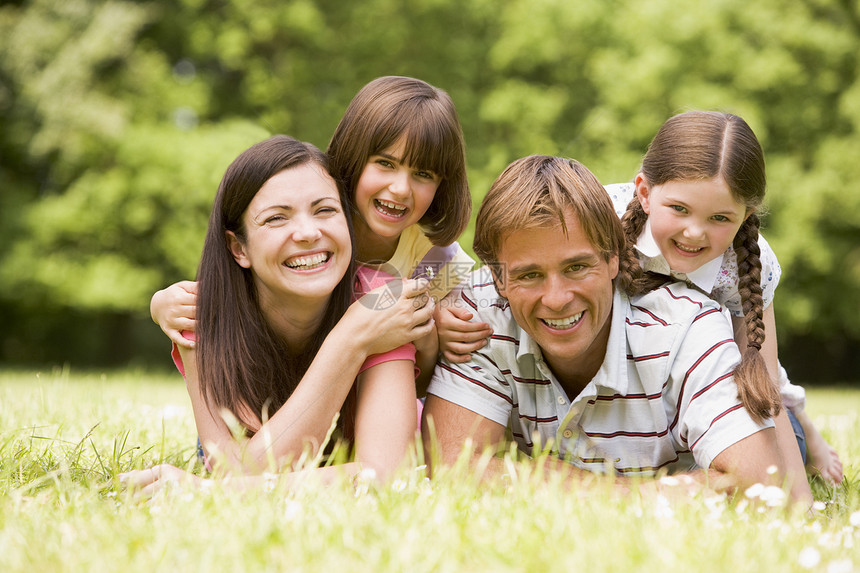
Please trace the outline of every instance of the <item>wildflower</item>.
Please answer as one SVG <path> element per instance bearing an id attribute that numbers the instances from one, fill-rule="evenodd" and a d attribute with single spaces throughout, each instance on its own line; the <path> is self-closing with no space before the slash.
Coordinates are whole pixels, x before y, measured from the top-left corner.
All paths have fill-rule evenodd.
<path id="1" fill-rule="evenodd" d="M 756 483 L 751 486 L 745 490 L 745 495 L 748 499 L 752 499 L 759 498 L 765 489 L 764 485 L 760 483 Z"/>
<path id="2" fill-rule="evenodd" d="M 661 484 L 667 486 L 672 487 L 676 486 L 680 483 L 678 479 L 672 476 L 663 476 L 659 480 Z"/>
<path id="3" fill-rule="evenodd" d="M 831 548 L 839 545 L 839 538 L 832 533 L 826 532 L 820 535 L 818 539 L 818 545 L 823 547 L 827 547 Z"/>
<path id="4" fill-rule="evenodd" d="M 822 526 L 820 521 L 817 520 L 812 522 L 805 525 L 806 530 L 816 534 L 820 534 L 822 530 Z"/>
<path id="5" fill-rule="evenodd" d="M 671 519 L 674 515 L 673 509 L 671 508 L 669 500 L 665 497 L 659 494 L 656 498 L 656 506 L 654 510 L 654 513 L 657 518 L 664 519 Z"/>
<path id="6" fill-rule="evenodd" d="M 366 481 L 373 481 L 377 478 L 376 471 L 372 468 L 365 468 L 360 471 L 357 476 L 359 480 Z"/>
<path id="7" fill-rule="evenodd" d="M 376 477 L 376 473 L 374 469 L 370 468 L 366 468 L 357 473 L 353 479 L 353 483 L 355 490 L 355 496 L 358 497 L 365 495 L 369 492 L 371 483 L 375 481 Z"/>
<path id="8" fill-rule="evenodd" d="M 724 493 L 721 495 L 705 497 L 703 501 L 705 506 L 709 511 L 709 524 L 719 527 L 722 525 L 720 519 L 726 507 L 725 501 L 726 497 Z"/>
<path id="9" fill-rule="evenodd" d="M 264 480 L 264 491 L 268 493 L 273 491 L 277 485 L 278 478 L 278 474 L 274 473 L 264 472 L 262 476 Z"/>
<path id="10" fill-rule="evenodd" d="M 787 499 L 785 492 L 781 488 L 774 486 L 766 486 L 760 495 L 760 497 L 768 507 L 780 507 L 784 505 Z"/>
<path id="11" fill-rule="evenodd" d="M 819 551 L 813 547 L 806 547 L 798 554 L 798 562 L 800 566 L 809 569 L 816 567 L 820 563 L 821 557 Z"/>
<path id="12" fill-rule="evenodd" d="M 855 511 L 850 515 L 849 522 L 852 526 L 856 527 L 860 527 L 860 511 Z"/>
<path id="13" fill-rule="evenodd" d="M 291 520 L 301 515 L 303 509 L 301 503 L 295 500 L 291 500 L 287 502 L 284 512 L 285 519 Z"/>

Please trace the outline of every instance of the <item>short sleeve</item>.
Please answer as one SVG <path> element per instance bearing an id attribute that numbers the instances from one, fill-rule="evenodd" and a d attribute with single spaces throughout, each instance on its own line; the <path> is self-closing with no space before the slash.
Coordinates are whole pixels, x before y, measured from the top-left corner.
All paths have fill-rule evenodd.
<path id="1" fill-rule="evenodd" d="M 782 400 L 784 406 L 793 412 L 798 412 L 803 410 L 806 402 L 805 395 L 805 388 L 791 383 L 783 366 L 779 363 L 779 373 L 778 380 L 780 393 Z"/>
<path id="2" fill-rule="evenodd" d="M 499 369 L 498 364 L 508 364 L 513 357 L 501 357 L 496 354 L 497 344 L 496 340 L 491 340 L 489 345 L 478 352 L 472 352 L 470 361 L 463 363 L 452 363 L 441 357 L 437 364 L 427 392 L 469 410 L 476 414 L 503 426 L 507 426 L 516 400 L 513 388 L 506 382 L 506 378 Z M 472 279 L 463 283 L 459 290 L 459 298 L 470 301 L 484 300 L 474 292 L 473 281 L 483 282 L 490 279 L 488 270 L 484 268 L 472 274 Z M 489 315 L 481 315 L 486 308 L 479 303 L 476 307 L 466 304 L 474 309 L 473 321 L 485 321 L 494 326 L 498 326 Z"/>
<path id="3" fill-rule="evenodd" d="M 356 275 L 356 295 L 361 296 L 374 289 L 382 286 L 394 280 L 399 280 L 384 272 L 377 269 L 359 266 Z M 409 343 L 388 352 L 372 355 L 368 357 L 359 370 L 359 374 L 376 365 L 386 362 L 398 360 L 408 360 L 416 363 L 416 350 L 413 344 Z M 417 367 L 415 369 L 415 377 L 419 374 Z"/>
<path id="4" fill-rule="evenodd" d="M 670 430 L 674 432 L 679 443 L 686 444 L 700 468 L 707 468 L 723 450 L 745 438 L 773 424 L 772 420 L 766 420 L 761 424 L 754 422 L 738 398 L 737 388 L 731 374 L 741 355 L 733 341 L 731 327 L 722 314 L 705 307 L 678 338 L 679 342 L 663 397 L 672 405 L 677 404 L 676 421 L 670 422 Z"/>
<path id="5" fill-rule="evenodd" d="M 730 247 L 725 254 L 723 264 L 719 271 L 714 290 L 712 294 L 713 298 L 728 309 L 733 317 L 743 317 L 742 304 L 738 290 L 739 275 L 737 257 L 735 251 Z M 760 251 L 761 271 L 761 283 L 763 303 L 765 309 L 773 302 L 775 291 L 781 277 L 781 269 L 776 256 L 768 243 L 760 233 L 758 241 Z"/>
<path id="6" fill-rule="evenodd" d="M 475 262 L 462 248 L 456 241 L 446 246 L 431 246 L 420 259 L 411 263 L 410 278 L 426 278 L 429 282 L 428 293 L 436 300 L 442 299 L 452 290 L 462 283 L 473 269 Z M 423 242 L 428 241 L 423 236 Z"/>
<path id="7" fill-rule="evenodd" d="M 174 343 L 173 343 L 171 352 L 171 356 L 176 367 L 183 377 L 185 377 L 185 371 L 184 364 L 181 357 L 178 346 Z M 195 333 L 190 331 L 182 331 L 181 334 L 184 338 L 188 340 L 195 341 L 196 337 Z"/>
<path id="8" fill-rule="evenodd" d="M 359 374 L 372 367 L 382 363 L 399 360 L 408 360 L 415 363 L 416 350 L 414 344 L 410 343 L 388 352 L 369 356 L 360 368 Z M 415 369 L 415 377 L 419 374 L 417 366 Z"/>
<path id="9" fill-rule="evenodd" d="M 625 214 L 628 205 L 632 199 L 635 192 L 635 185 L 631 182 L 621 183 L 611 184 L 604 186 L 613 204 L 614 209 L 620 219 Z"/>
<path id="10" fill-rule="evenodd" d="M 760 258 L 762 267 L 761 282 L 763 302 L 763 306 L 766 308 L 772 303 L 775 295 L 775 291 L 781 277 L 781 269 L 776 256 L 769 244 L 760 233 L 758 242 L 760 250 Z"/>
<path id="11" fill-rule="evenodd" d="M 492 362 L 480 353 L 473 353 L 470 361 L 465 363 L 451 363 L 442 357 L 437 364 L 427 392 L 471 411 L 480 416 L 504 426 L 508 426 L 514 402 L 510 386 L 499 382 L 504 379 Z"/>

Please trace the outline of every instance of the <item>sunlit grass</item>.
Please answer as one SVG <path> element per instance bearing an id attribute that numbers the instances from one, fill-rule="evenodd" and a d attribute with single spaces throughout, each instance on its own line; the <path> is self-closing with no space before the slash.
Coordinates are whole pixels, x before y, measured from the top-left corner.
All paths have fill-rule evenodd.
<path id="1" fill-rule="evenodd" d="M 272 491 L 232 492 L 219 487 L 193 492 L 180 485 L 145 504 L 134 500 L 116 481 L 116 473 L 164 461 L 194 469 L 195 432 L 187 396 L 180 376 L 126 372 L 91 375 L 59 372 L 0 372 L 0 570 L 5 571 L 287 571 L 733 571 L 850 571 L 860 569 L 860 443 L 860 390 L 809 390 L 809 414 L 839 452 L 846 466 L 847 486 L 835 489 L 814 483 L 823 510 L 813 518 L 798 509 L 770 508 L 742 497 L 734 501 L 700 490 L 690 495 L 680 486 L 655 494 L 635 489 L 623 496 L 604 482 L 569 489 L 559 480 L 535 475 L 531 465 L 512 462 L 506 482 L 480 485 L 456 468 L 428 482 L 420 470 L 404 471 L 390 486 L 345 482 L 326 487 L 310 483 L 289 492 L 281 483 Z"/>

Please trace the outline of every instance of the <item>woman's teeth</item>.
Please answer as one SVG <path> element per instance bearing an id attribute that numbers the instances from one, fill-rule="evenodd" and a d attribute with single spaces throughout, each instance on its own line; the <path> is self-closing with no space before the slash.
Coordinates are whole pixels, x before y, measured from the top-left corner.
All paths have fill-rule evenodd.
<path id="1" fill-rule="evenodd" d="M 551 328 L 558 329 L 565 329 L 570 327 L 577 323 L 581 318 L 583 313 L 581 312 L 576 315 L 567 318 L 561 319 L 543 319 L 541 320 Z"/>
<path id="2" fill-rule="evenodd" d="M 291 259 L 286 262 L 287 266 L 294 269 L 308 270 L 320 266 L 329 260 L 329 254 L 325 253 L 316 253 L 318 254 L 298 257 Z"/>
<path id="3" fill-rule="evenodd" d="M 401 216 L 405 214 L 407 208 L 403 206 L 390 201 L 375 199 L 377 209 L 386 214 L 393 216 Z"/>

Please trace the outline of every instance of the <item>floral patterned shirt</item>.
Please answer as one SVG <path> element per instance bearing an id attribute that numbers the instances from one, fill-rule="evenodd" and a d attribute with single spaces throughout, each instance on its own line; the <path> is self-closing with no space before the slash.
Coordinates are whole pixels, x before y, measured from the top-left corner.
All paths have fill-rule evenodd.
<path id="1" fill-rule="evenodd" d="M 688 274 L 672 271 L 661 253 L 651 233 L 650 222 L 646 222 L 646 226 L 636 245 L 641 265 L 645 270 L 671 276 L 708 294 L 725 308 L 733 317 L 743 317 L 742 305 L 738 288 L 739 273 L 736 254 L 732 246 L 725 253 Z M 767 308 L 772 302 L 781 276 L 781 269 L 773 251 L 763 236 L 759 234 L 758 243 L 760 250 L 763 307 Z M 790 383 L 783 367 L 779 365 L 779 385 L 784 406 L 793 411 L 802 410 L 805 406 L 805 388 Z M 605 185 L 618 217 L 622 217 L 635 192 L 635 185 L 631 183 Z"/>
<path id="2" fill-rule="evenodd" d="M 647 224 L 636 245 L 642 266 L 646 270 L 668 275 L 698 288 L 728 309 L 732 316 L 743 317 L 742 306 L 738 289 L 738 271 L 737 256 L 731 245 L 724 254 L 689 274 L 679 273 L 670 270 L 651 234 L 650 224 Z M 761 281 L 763 304 L 766 309 L 772 302 L 781 276 L 781 269 L 774 252 L 760 233 L 758 242 L 762 267 Z M 633 183 L 605 185 L 619 218 L 625 213 L 628 205 L 636 190 Z"/>

